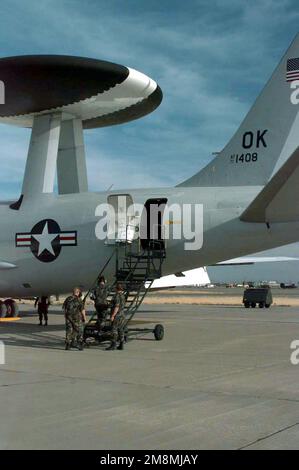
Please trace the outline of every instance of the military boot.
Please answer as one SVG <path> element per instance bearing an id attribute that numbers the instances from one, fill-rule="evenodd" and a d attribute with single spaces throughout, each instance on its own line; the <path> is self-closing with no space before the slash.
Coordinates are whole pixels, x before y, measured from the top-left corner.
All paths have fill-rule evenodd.
<path id="1" fill-rule="evenodd" d="M 80 342 L 78 345 L 78 349 L 79 351 L 83 351 L 84 349 L 83 342 Z"/>
<path id="2" fill-rule="evenodd" d="M 65 350 L 70 350 L 71 348 L 70 344 L 68 343 L 66 343 L 65 346 Z"/>
<path id="3" fill-rule="evenodd" d="M 118 347 L 117 346 L 117 350 L 124 350 L 124 341 L 121 341 Z"/>
<path id="4" fill-rule="evenodd" d="M 111 342 L 110 346 L 106 348 L 106 351 L 113 350 L 117 349 L 116 348 L 116 342 L 112 341 L 114 342 Z"/>

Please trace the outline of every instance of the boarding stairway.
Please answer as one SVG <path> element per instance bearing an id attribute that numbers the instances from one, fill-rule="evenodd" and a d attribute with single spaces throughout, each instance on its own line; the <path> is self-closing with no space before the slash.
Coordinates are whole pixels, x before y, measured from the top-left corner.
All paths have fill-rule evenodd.
<path id="1" fill-rule="evenodd" d="M 105 275 L 105 271 L 109 264 L 115 261 L 115 269 L 114 280 L 109 286 L 109 290 L 106 303 L 110 303 L 115 292 L 116 283 L 120 282 L 123 286 L 125 299 L 124 313 L 126 320 L 125 327 L 130 322 L 139 308 L 150 289 L 155 279 L 161 278 L 162 272 L 162 266 L 166 256 L 164 241 L 154 240 L 148 240 L 145 248 L 141 248 L 140 241 L 136 240 L 132 242 L 123 241 L 119 243 L 115 243 L 115 249 L 98 276 Z M 96 322 L 97 314 L 98 313 L 94 312 L 87 325 Z M 92 291 L 92 287 L 86 296 Z"/>
<path id="2" fill-rule="evenodd" d="M 121 282 L 124 287 L 124 292 L 126 301 L 123 313 L 126 316 L 126 324 L 132 319 L 149 291 L 155 279 L 161 278 L 162 272 L 162 266 L 166 255 L 164 247 L 164 243 L 156 240 L 148 242 L 148 246 L 140 251 L 134 251 L 134 245 L 132 244 L 117 248 L 117 251 L 123 247 L 124 253 L 118 252 L 116 256 L 116 269 L 114 287 L 117 282 Z M 112 291 L 110 295 L 114 293 L 112 288 Z"/>

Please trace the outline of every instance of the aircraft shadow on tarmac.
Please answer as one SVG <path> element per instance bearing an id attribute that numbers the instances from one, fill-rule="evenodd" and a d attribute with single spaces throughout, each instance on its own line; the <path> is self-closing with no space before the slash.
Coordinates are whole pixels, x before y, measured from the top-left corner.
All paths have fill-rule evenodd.
<path id="1" fill-rule="evenodd" d="M 64 348 L 64 338 L 60 336 L 49 335 L 49 332 L 61 331 L 63 325 L 51 325 L 44 327 L 32 324 L 28 325 L 20 323 L 8 324 L 0 325 L 0 339 L 3 334 L 3 340 L 6 345 L 35 348 L 52 349 L 60 349 Z"/>

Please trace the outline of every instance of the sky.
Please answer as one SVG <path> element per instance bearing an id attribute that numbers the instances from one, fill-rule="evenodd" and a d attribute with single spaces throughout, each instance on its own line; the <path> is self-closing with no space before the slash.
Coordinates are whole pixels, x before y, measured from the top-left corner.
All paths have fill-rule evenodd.
<path id="1" fill-rule="evenodd" d="M 29 54 L 62 54 L 83 56 L 111 61 L 137 69 L 157 81 L 163 91 L 164 98 L 159 108 L 145 118 L 123 125 L 85 131 L 87 162 L 90 189 L 97 191 L 105 190 L 113 185 L 113 189 L 126 188 L 172 186 L 191 176 L 211 160 L 213 152 L 220 151 L 233 134 L 299 29 L 299 4 L 295 0 L 160 0 L 7 0 L 2 0 L 0 12 L 0 57 Z M 0 124 L 0 199 L 16 199 L 20 193 L 30 135 L 31 131 Z"/>

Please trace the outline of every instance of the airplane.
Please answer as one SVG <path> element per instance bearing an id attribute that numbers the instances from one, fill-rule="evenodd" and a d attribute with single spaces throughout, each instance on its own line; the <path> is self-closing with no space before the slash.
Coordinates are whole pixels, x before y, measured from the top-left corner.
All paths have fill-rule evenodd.
<path id="1" fill-rule="evenodd" d="M 213 264 L 297 241 L 299 230 L 299 211 L 297 201 L 299 182 L 299 35 L 297 35 L 237 131 L 222 151 L 204 168 L 176 187 L 93 192 L 88 191 L 83 129 L 121 124 L 142 117 L 156 109 L 162 101 L 162 91 L 155 81 L 134 69 L 94 59 L 66 56 L 21 56 L 0 59 L 0 80 L 4 85 L 5 97 L 4 104 L 0 104 L 0 122 L 32 129 L 21 194 L 17 201 L 1 201 L 0 206 L 0 296 L 9 298 L 10 305 L 14 306 L 13 299 L 70 292 L 76 284 L 87 291 L 105 263 L 113 253 L 118 242 L 115 228 L 133 226 L 142 248 L 147 250 L 155 240 L 164 245 L 165 253 L 162 269 L 163 275 Z M 106 219 L 103 223 L 101 208 L 107 204 L 116 209 L 118 221 Z M 173 236 L 176 229 L 188 226 L 194 239 L 199 238 L 199 242 L 194 245 L 189 235 Z M 114 277 L 115 265 L 108 262 L 105 272 L 106 277 Z M 170 205 L 182 213 L 181 219 L 175 219 L 167 209 Z M 126 213 L 125 208 L 138 203 L 139 211 Z M 97 236 L 100 225 L 106 229 L 106 238 Z M 159 216 L 151 217 L 151 206 L 158 208 Z M 58 193 L 54 192 L 55 174 L 57 177 Z M 140 205 L 144 211 L 140 216 Z"/>

